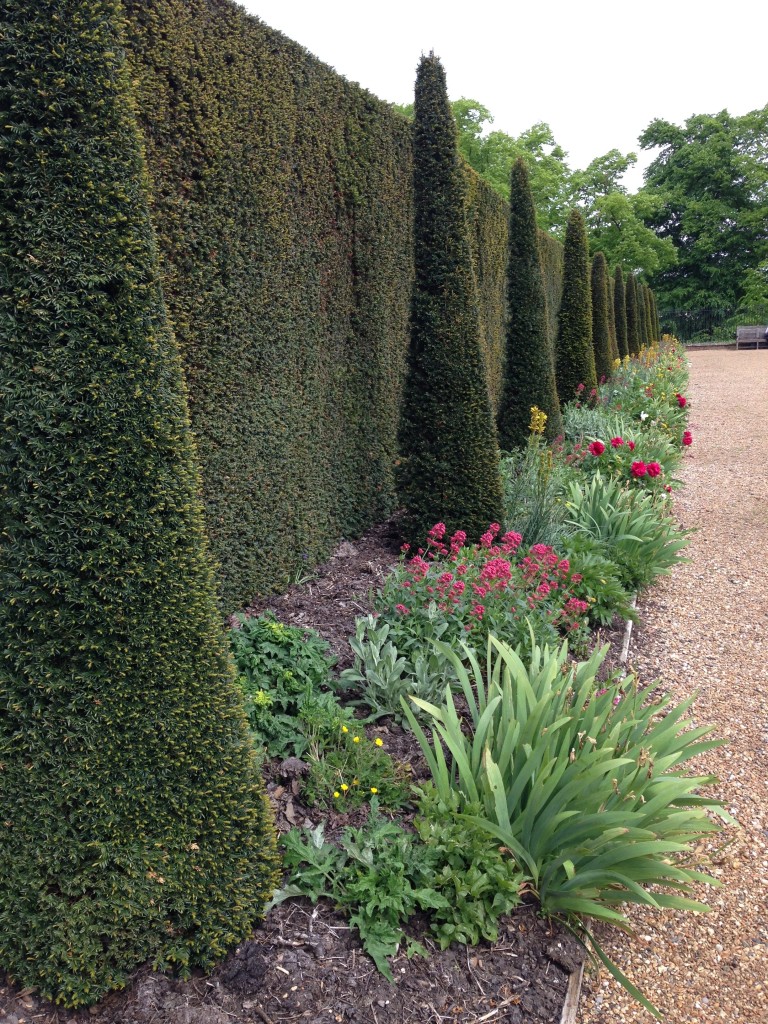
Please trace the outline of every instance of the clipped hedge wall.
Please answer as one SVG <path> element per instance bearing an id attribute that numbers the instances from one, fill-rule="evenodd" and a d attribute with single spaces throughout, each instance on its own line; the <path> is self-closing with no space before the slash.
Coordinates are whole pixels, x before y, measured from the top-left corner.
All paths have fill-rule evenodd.
<path id="1" fill-rule="evenodd" d="M 149 959 L 155 966 L 210 967 L 253 930 L 279 877 L 271 817 L 222 631 L 198 492 L 199 478 L 179 354 L 167 322 L 133 102 L 120 45 L 119 0 L 6 0 L 0 13 L 0 174 L 3 214 L 0 232 L 0 733 L 0 967 L 16 982 L 72 1007 L 93 1002 Z"/>
<path id="2" fill-rule="evenodd" d="M 353 537 L 393 510 L 397 426 L 408 339 L 408 314 L 412 275 L 412 125 L 387 104 L 345 80 L 301 47 L 226 0 L 123 0 L 129 26 L 126 36 L 153 191 L 152 212 L 162 254 L 165 296 L 183 355 L 203 474 L 203 496 L 211 545 L 221 566 L 223 609 L 230 612 L 257 594 L 282 588 L 301 564 L 321 561 L 342 536 Z M 501 199 L 468 170 L 467 213 L 480 302 L 481 328 L 493 405 L 498 404 L 503 374 L 506 211 Z"/>

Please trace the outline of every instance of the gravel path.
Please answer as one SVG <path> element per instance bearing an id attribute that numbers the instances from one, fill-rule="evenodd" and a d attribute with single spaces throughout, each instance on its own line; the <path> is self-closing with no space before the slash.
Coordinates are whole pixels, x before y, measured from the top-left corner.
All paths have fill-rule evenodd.
<path id="1" fill-rule="evenodd" d="M 696 771 L 718 775 L 717 793 L 740 824 L 705 846 L 712 872 L 723 882 L 720 889 L 703 888 L 697 895 L 712 908 L 708 915 L 632 910 L 635 939 L 616 932 L 604 938 L 607 952 L 663 1013 L 666 1024 L 768 1024 L 768 470 L 768 351 L 703 350 L 690 353 L 691 377 L 689 392 L 694 443 L 685 456 L 681 473 L 685 486 L 676 496 L 676 512 L 683 525 L 697 529 L 688 550 L 690 561 L 659 582 L 641 602 L 641 625 L 633 637 L 630 660 L 644 679 L 657 677 L 680 699 L 698 690 L 695 712 L 697 724 L 711 723 L 729 743 L 698 758 Z M 644 1024 L 652 1018 L 603 971 L 585 977 L 579 1016 L 580 1024 Z"/>

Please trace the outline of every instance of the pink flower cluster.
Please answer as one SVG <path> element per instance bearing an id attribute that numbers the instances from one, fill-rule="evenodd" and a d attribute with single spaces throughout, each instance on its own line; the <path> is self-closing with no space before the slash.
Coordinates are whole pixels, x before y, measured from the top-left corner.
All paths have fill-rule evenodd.
<path id="1" fill-rule="evenodd" d="M 518 618 L 520 622 L 533 610 L 560 631 L 582 629 L 588 605 L 572 596 L 569 587 L 582 581 L 580 575 L 571 573 L 569 562 L 546 545 L 534 545 L 520 561 L 514 560 L 523 539 L 519 533 L 509 531 L 500 536 L 501 528 L 498 523 L 491 524 L 477 545 L 465 546 L 466 534 L 459 530 L 445 544 L 446 526 L 439 522 L 428 532 L 426 547 L 409 559 L 404 559 L 410 547 L 403 545 L 403 567 L 390 577 L 385 587 L 393 610 L 401 616 L 411 615 L 432 605 L 469 631 L 495 629 Z"/>

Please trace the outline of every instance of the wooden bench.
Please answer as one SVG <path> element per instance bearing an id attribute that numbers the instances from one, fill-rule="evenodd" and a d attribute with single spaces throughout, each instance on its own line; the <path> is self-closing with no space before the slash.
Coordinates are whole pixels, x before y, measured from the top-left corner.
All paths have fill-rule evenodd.
<path id="1" fill-rule="evenodd" d="M 740 344 L 746 344 L 750 346 L 754 341 L 755 349 L 759 349 L 761 342 L 765 342 L 768 346 L 768 340 L 765 335 L 767 329 L 765 325 L 754 325 L 750 326 L 738 326 L 736 332 L 736 349 L 739 349 Z"/>

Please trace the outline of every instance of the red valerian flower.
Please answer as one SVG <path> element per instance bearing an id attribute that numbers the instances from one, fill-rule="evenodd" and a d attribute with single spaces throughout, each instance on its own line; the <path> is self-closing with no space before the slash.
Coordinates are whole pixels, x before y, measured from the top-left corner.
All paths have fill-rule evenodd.
<path id="1" fill-rule="evenodd" d="M 599 440 L 595 440 L 589 444 L 588 451 L 594 456 L 598 457 L 605 452 L 605 446 L 603 442 Z"/>
<path id="2" fill-rule="evenodd" d="M 682 443 L 683 446 L 688 446 L 692 445 L 693 438 L 690 430 L 686 430 L 683 432 Z"/>
<path id="3" fill-rule="evenodd" d="M 625 444 L 623 438 L 617 436 L 611 439 L 610 443 L 613 448 L 617 448 Z"/>
<path id="4" fill-rule="evenodd" d="M 657 462 L 652 462 L 647 464 L 646 469 L 648 476 L 655 477 L 661 474 L 662 470 L 661 465 Z"/>
<path id="5" fill-rule="evenodd" d="M 635 447 L 635 442 L 631 440 L 627 442 L 627 445 L 630 451 L 634 451 Z"/>
<path id="6" fill-rule="evenodd" d="M 631 466 L 631 474 L 636 478 L 643 477 L 647 472 L 647 465 L 642 461 L 634 461 Z"/>
<path id="7" fill-rule="evenodd" d="M 686 407 L 687 403 L 687 399 L 683 395 L 676 393 L 676 398 L 680 407 L 682 408 Z"/>

